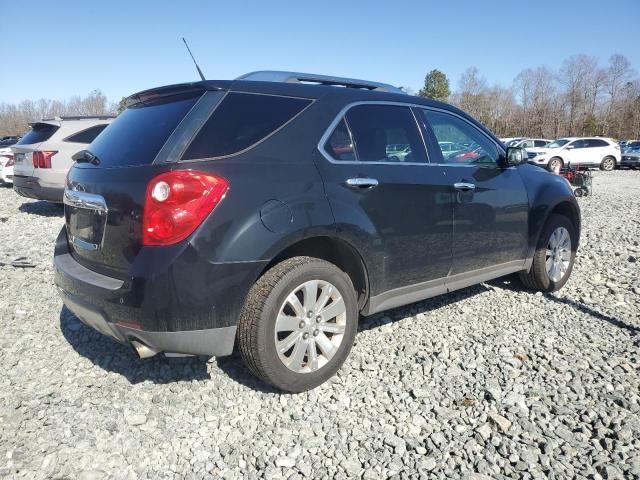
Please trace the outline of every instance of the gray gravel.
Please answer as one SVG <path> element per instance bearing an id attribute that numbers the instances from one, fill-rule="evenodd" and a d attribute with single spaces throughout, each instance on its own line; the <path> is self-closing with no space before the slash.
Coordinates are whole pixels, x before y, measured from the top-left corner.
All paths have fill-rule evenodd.
<path id="1" fill-rule="evenodd" d="M 424 478 L 640 478 L 640 172 L 596 173 L 593 195 L 580 200 L 584 222 L 582 244 L 572 278 L 562 291 L 547 296 L 525 292 L 507 278 L 364 319 L 351 356 L 335 378 L 313 391 L 298 395 L 280 395 L 252 378 L 237 356 L 208 362 L 197 358 L 136 360 L 127 349 L 80 324 L 62 305 L 53 286 L 51 260 L 53 242 L 63 222 L 60 207 L 18 198 L 11 189 L 0 188 L 0 264 L 25 256 L 36 268 L 0 267 L 0 478 L 152 479 L 193 478 Z"/>

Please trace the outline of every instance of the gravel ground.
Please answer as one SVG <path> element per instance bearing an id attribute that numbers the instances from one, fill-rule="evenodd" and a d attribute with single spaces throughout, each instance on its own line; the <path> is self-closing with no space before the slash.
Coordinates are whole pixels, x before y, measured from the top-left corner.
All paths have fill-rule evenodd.
<path id="1" fill-rule="evenodd" d="M 141 479 L 190 478 L 410 478 L 640 478 L 640 172 L 596 173 L 593 196 L 580 199 L 583 215 L 582 241 L 573 275 L 563 290 L 553 295 L 531 294 L 506 278 L 364 319 L 350 358 L 336 377 L 312 392 L 283 396 L 252 378 L 238 356 L 208 361 L 197 358 L 136 360 L 127 349 L 84 326 L 62 306 L 53 286 L 51 257 L 54 240 L 63 223 L 61 207 L 18 198 L 11 189 L 0 188 L 0 263 L 25 257 L 35 268 L 0 267 L 0 477 L 19 478 Z"/>

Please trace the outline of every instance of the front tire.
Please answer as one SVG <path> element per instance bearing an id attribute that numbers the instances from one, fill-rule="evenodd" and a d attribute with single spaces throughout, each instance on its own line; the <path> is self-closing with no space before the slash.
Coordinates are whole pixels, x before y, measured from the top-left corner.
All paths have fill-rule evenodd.
<path id="1" fill-rule="evenodd" d="M 563 160 L 558 157 L 554 157 L 550 159 L 548 164 L 547 165 L 547 169 L 551 172 L 555 172 L 557 167 L 558 172 L 563 166 Z"/>
<path id="2" fill-rule="evenodd" d="M 602 161 L 600 165 L 600 169 L 604 171 L 610 171 L 614 170 L 616 166 L 616 162 L 615 158 L 611 157 L 605 157 Z"/>
<path id="3" fill-rule="evenodd" d="M 335 374 L 348 356 L 357 331 L 358 313 L 356 294 L 349 276 L 331 263 L 313 257 L 293 257 L 274 266 L 263 275 L 251 289 L 240 317 L 237 334 L 239 350 L 247 366 L 256 376 L 282 390 L 290 392 L 299 392 L 311 389 L 323 383 Z"/>
<path id="4" fill-rule="evenodd" d="M 552 214 L 545 225 L 540 236 L 531 267 L 528 272 L 521 272 L 519 276 L 523 284 L 528 288 L 535 291 L 550 292 L 556 291 L 563 287 L 571 275 L 575 259 L 578 237 L 574 226 L 567 217 L 556 214 Z"/>

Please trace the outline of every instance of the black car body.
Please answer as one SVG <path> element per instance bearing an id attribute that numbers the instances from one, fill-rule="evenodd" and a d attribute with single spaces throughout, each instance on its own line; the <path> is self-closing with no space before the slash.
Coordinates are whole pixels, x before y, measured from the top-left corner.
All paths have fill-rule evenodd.
<path id="1" fill-rule="evenodd" d="M 251 289 L 268 270 L 285 259 L 300 256 L 324 259 L 346 273 L 353 285 L 359 313 L 367 315 L 505 275 L 530 269 L 543 227 L 551 215 L 563 215 L 579 233 L 580 217 L 578 205 L 566 180 L 526 163 L 509 164 L 502 144 L 492 133 L 457 108 L 428 99 L 393 92 L 376 84 L 346 82 L 341 89 L 320 77 L 316 84 L 286 81 L 253 81 L 265 74 L 234 81 L 208 81 L 170 86 L 141 92 L 129 98 L 130 107 L 92 143 L 69 172 L 65 201 L 66 224 L 59 234 L 55 249 L 56 282 L 65 304 L 84 322 L 119 341 L 133 344 L 141 356 L 162 352 L 221 356 L 232 353 L 239 320 Z M 163 245 L 163 220 L 154 221 L 151 203 L 165 199 L 163 175 L 181 175 L 187 181 L 210 181 L 216 204 L 193 226 Z M 493 153 L 496 162 L 446 163 L 439 148 L 437 134 L 455 128 L 468 133 Z M 400 160 L 385 158 L 379 130 L 383 127 L 389 145 L 407 144 L 411 152 Z M 369 127 L 376 120 L 382 127 Z"/>
<path id="2" fill-rule="evenodd" d="M 640 142 L 629 142 L 635 144 L 628 145 L 624 148 L 621 156 L 620 167 L 623 168 L 631 168 L 633 169 L 640 168 Z"/>

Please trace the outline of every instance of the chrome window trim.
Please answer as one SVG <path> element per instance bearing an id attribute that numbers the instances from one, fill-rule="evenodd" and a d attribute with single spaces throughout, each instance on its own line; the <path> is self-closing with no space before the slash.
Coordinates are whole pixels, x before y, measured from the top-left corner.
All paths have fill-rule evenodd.
<path id="1" fill-rule="evenodd" d="M 415 114 L 413 108 L 431 110 L 436 111 L 455 116 L 470 125 L 494 144 L 499 153 L 506 154 L 504 148 L 490 136 L 471 122 L 456 113 L 446 109 L 418 104 L 410 102 L 382 101 L 375 101 L 362 101 L 352 102 L 343 107 L 329 125 L 320 139 L 317 147 L 320 153 L 331 163 L 341 165 L 385 165 L 408 166 L 436 166 L 486 168 L 496 168 L 497 165 L 454 164 L 446 163 L 434 163 L 430 161 L 426 140 L 418 119 Z M 345 116 L 348 111 L 352 108 L 363 104 L 366 105 L 380 105 L 401 106 L 410 108 L 424 146 L 427 162 L 409 162 L 405 163 L 399 162 L 367 161 L 343 161 L 334 159 L 325 149 L 324 146 L 327 142 L 338 124 Z M 350 128 L 347 120 L 347 125 L 351 136 Z M 424 118 L 423 122 L 428 121 Z"/>

